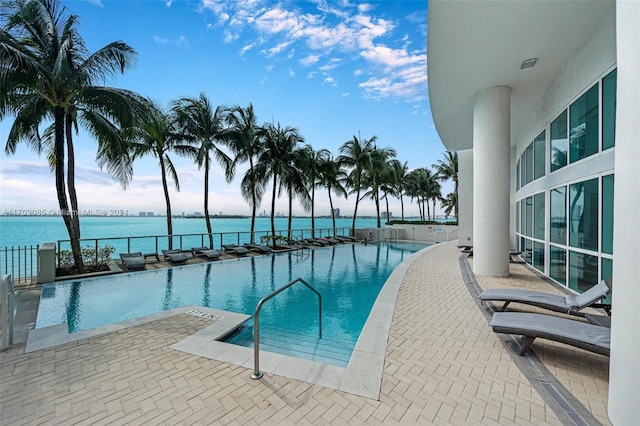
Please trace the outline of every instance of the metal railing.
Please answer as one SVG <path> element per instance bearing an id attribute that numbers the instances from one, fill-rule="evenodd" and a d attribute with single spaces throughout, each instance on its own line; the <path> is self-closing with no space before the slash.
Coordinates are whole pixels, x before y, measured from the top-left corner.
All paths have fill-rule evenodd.
<path id="1" fill-rule="evenodd" d="M 8 274 L 12 277 L 16 283 L 29 280 L 37 274 L 37 262 L 40 245 L 34 246 L 5 247 L 0 250 L 0 276 Z"/>
<path id="2" fill-rule="evenodd" d="M 184 250 L 189 250 L 193 247 L 210 246 L 210 241 L 214 241 L 213 248 L 221 249 L 223 244 L 235 244 L 240 245 L 251 241 L 251 231 L 242 231 L 241 232 L 203 233 L 163 235 L 130 236 L 80 239 L 81 247 L 91 247 L 95 256 L 95 263 L 98 264 L 102 254 L 100 250 L 106 246 L 113 246 L 115 254 L 136 252 L 151 253 L 157 253 L 169 247 L 169 239 L 172 243 L 172 247 Z M 14 284 L 23 283 L 30 284 L 38 272 L 38 262 L 40 245 L 22 246 L 0 248 L 0 276 L 7 274 L 11 275 Z M 56 245 L 56 260 L 58 267 L 60 263 L 62 250 L 71 250 L 70 240 L 57 240 Z M 312 228 L 291 230 L 291 236 L 293 240 L 308 238 L 312 235 Z M 334 228 L 316 228 L 314 233 L 318 236 L 333 236 Z M 271 231 L 253 231 L 254 241 L 260 242 L 260 237 L 270 235 Z M 349 234 L 350 227 L 336 227 L 335 234 Z M 276 235 L 287 237 L 289 230 L 276 230 Z"/>
<path id="3" fill-rule="evenodd" d="M 171 240 L 171 248 L 189 251 L 193 247 L 210 246 L 210 241 L 214 241 L 212 248 L 221 250 L 223 245 L 232 244 L 240 245 L 251 242 L 251 231 L 241 231 L 240 232 L 204 233 L 161 235 L 132 236 L 96 238 L 80 239 L 80 245 L 94 247 L 97 255 L 99 248 L 108 245 L 115 247 L 115 253 L 147 252 L 159 253 L 160 250 L 169 248 L 169 240 Z M 295 240 L 311 237 L 312 228 L 292 229 L 291 238 Z M 57 247 L 58 261 L 62 250 L 70 250 L 70 240 L 57 240 Z M 334 228 L 315 228 L 315 234 L 321 236 L 332 236 Z M 259 242 L 261 237 L 271 235 L 271 230 L 267 231 L 253 231 L 254 241 Z M 349 234 L 350 227 L 336 228 L 336 234 L 344 233 Z M 288 230 L 276 230 L 276 236 L 288 237 Z"/>
<path id="4" fill-rule="evenodd" d="M 317 295 L 319 300 L 319 338 L 322 338 L 322 297 L 320 293 L 304 280 L 299 277 L 266 296 L 259 301 L 255 310 L 254 317 L 254 370 L 251 374 L 251 379 L 259 379 L 264 375 L 259 369 L 259 317 L 260 311 L 264 303 L 286 289 L 299 282 L 303 284 Z"/>
<path id="5" fill-rule="evenodd" d="M 14 320 L 17 309 L 16 297 L 17 298 L 16 292 L 12 284 L 11 275 L 4 275 L 0 280 L 0 296 L 2 300 L 1 309 L 1 319 L 2 329 L 0 337 L 0 349 L 3 350 L 13 345 Z"/>

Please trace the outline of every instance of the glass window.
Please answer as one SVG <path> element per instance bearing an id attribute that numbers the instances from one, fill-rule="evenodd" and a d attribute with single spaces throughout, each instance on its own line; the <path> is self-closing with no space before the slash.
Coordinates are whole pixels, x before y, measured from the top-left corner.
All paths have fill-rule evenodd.
<path id="1" fill-rule="evenodd" d="M 516 190 L 518 190 L 521 188 L 520 167 L 520 160 L 517 161 L 516 172 Z"/>
<path id="2" fill-rule="evenodd" d="M 583 292 L 589 289 L 599 282 L 598 273 L 598 268 L 599 260 L 597 256 L 584 254 L 571 251 L 569 255 L 569 287 L 579 292 Z"/>
<path id="3" fill-rule="evenodd" d="M 534 196 L 533 204 L 534 204 L 533 234 L 533 238 L 544 240 L 545 236 L 545 193 L 539 193 Z"/>
<path id="4" fill-rule="evenodd" d="M 538 271 L 544 272 L 544 258 L 545 252 L 543 243 L 535 242 L 533 244 L 533 265 Z"/>
<path id="5" fill-rule="evenodd" d="M 552 172 L 566 166 L 567 162 L 568 141 L 567 128 L 567 113 L 565 109 L 550 125 L 551 147 L 550 157 L 551 167 L 551 172 Z"/>
<path id="6" fill-rule="evenodd" d="M 532 263 L 533 252 L 532 247 L 532 241 L 526 238 L 525 243 L 524 258 L 525 262 L 531 265 Z"/>
<path id="7" fill-rule="evenodd" d="M 612 266 L 613 260 L 605 258 L 601 258 L 601 279 L 608 279 L 612 277 Z M 602 299 L 602 303 L 611 304 L 612 294 L 610 294 L 604 299 Z"/>
<path id="8" fill-rule="evenodd" d="M 598 178 L 570 185 L 570 224 L 569 241 L 570 245 L 574 247 L 597 251 L 598 249 L 598 215 L 599 211 L 598 206 L 599 202 L 598 189 Z"/>
<path id="9" fill-rule="evenodd" d="M 602 178 L 602 253 L 613 254 L 613 220 L 614 186 L 614 175 L 607 175 Z"/>
<path id="10" fill-rule="evenodd" d="M 615 146 L 615 131 L 616 109 L 617 70 L 614 70 L 603 78 L 602 84 L 603 88 L 602 101 L 603 105 L 602 106 L 602 149 L 605 150 Z"/>
<path id="11" fill-rule="evenodd" d="M 598 152 L 599 144 L 599 135 L 598 84 L 596 84 L 571 105 L 570 110 L 570 126 L 571 130 L 570 143 L 570 162 L 574 162 L 594 154 Z"/>
<path id="12" fill-rule="evenodd" d="M 534 160 L 533 149 L 533 142 L 526 148 L 525 155 L 526 160 L 525 165 L 525 184 L 528 184 L 533 181 L 533 164 Z"/>
<path id="13" fill-rule="evenodd" d="M 520 229 L 520 233 L 523 235 L 527 234 L 526 233 L 526 220 L 525 216 L 526 208 L 526 199 L 522 199 L 520 203 L 521 204 L 520 217 L 520 222 L 521 224 Z"/>
<path id="14" fill-rule="evenodd" d="M 526 184 L 526 178 L 525 174 L 526 164 L 526 151 L 522 151 L 524 152 L 521 155 L 521 159 L 520 164 L 521 162 L 520 171 L 520 186 L 521 188 L 525 186 Z"/>
<path id="15" fill-rule="evenodd" d="M 521 226 L 521 222 L 520 209 L 521 203 L 522 202 L 518 201 L 516 203 L 516 232 L 519 233 L 520 233 Z"/>
<path id="16" fill-rule="evenodd" d="M 566 284 L 566 250 L 552 246 L 550 246 L 550 255 L 549 276 L 562 284 Z"/>
<path id="17" fill-rule="evenodd" d="M 545 145 L 546 133 L 544 130 L 534 141 L 534 180 L 543 177 L 545 174 Z"/>
<path id="18" fill-rule="evenodd" d="M 529 237 L 533 235 L 532 229 L 533 219 L 533 197 L 527 197 L 525 201 L 525 229 L 523 234 Z"/>
<path id="19" fill-rule="evenodd" d="M 567 229 L 566 210 L 566 187 L 560 187 L 550 191 L 550 242 L 566 245 L 567 241 L 567 234 L 566 227 Z"/>

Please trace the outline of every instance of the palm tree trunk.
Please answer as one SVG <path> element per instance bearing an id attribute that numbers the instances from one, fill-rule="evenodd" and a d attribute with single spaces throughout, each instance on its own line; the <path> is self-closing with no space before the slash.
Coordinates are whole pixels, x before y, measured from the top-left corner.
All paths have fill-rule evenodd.
<path id="1" fill-rule="evenodd" d="M 380 210 L 379 203 L 379 194 L 377 189 L 376 189 L 374 198 L 376 207 L 377 215 L 377 228 L 381 228 Z"/>
<path id="2" fill-rule="evenodd" d="M 65 185 L 64 160 L 65 136 L 64 138 L 65 126 L 64 122 L 65 116 L 64 108 L 57 107 L 54 109 L 55 127 L 55 166 L 56 188 L 58 201 L 62 216 L 70 238 L 72 253 L 76 267 L 78 273 L 84 273 L 84 268 L 79 238 L 75 231 L 75 227 L 71 216 L 69 210 Z"/>
<path id="3" fill-rule="evenodd" d="M 458 218 L 458 183 L 457 178 L 454 182 L 454 192 L 455 196 L 454 205 L 454 211 L 456 219 L 457 222 Z"/>
<path id="4" fill-rule="evenodd" d="M 251 156 L 249 157 L 251 176 L 251 186 L 252 184 L 251 193 L 252 215 L 251 219 L 250 236 L 250 242 L 251 244 L 255 243 L 255 237 L 254 233 L 255 229 L 255 225 L 257 206 L 257 200 L 255 188 L 256 183 L 255 181 L 255 177 L 253 173 L 254 168 L 253 163 L 253 157 Z"/>
<path id="5" fill-rule="evenodd" d="M 76 189 L 75 188 L 75 160 L 72 135 L 72 123 L 70 115 L 67 114 L 65 122 L 65 131 L 66 135 L 68 159 L 67 160 L 67 186 L 69 193 L 69 197 L 71 205 L 72 220 L 77 237 L 80 238 L 79 211 Z"/>
<path id="6" fill-rule="evenodd" d="M 400 198 L 401 206 L 402 221 L 404 221 L 404 207 L 402 193 L 399 198 Z"/>
<path id="7" fill-rule="evenodd" d="M 331 193 L 331 189 L 329 186 L 328 190 L 328 194 L 330 205 L 331 212 L 332 216 L 333 232 L 333 236 L 335 239 L 336 235 L 336 225 L 335 214 L 332 200 Z"/>
<path id="8" fill-rule="evenodd" d="M 207 230 L 209 238 L 209 247 L 213 249 L 213 240 L 212 229 L 211 225 L 208 205 L 209 183 L 209 160 L 208 155 L 204 163 L 204 174 L 205 172 L 204 181 L 204 212 Z"/>
<path id="9" fill-rule="evenodd" d="M 315 185 L 312 185 L 311 202 L 311 237 L 315 239 L 315 216 L 314 218 L 315 205 L 314 200 L 315 202 Z"/>
<path id="10" fill-rule="evenodd" d="M 272 244 L 273 248 L 276 248 L 275 221 L 275 204 L 277 188 L 277 177 L 274 173 L 273 180 L 273 191 L 271 209 L 271 220 Z"/>
<path id="11" fill-rule="evenodd" d="M 360 189 L 359 186 L 356 195 L 356 200 L 355 204 L 353 220 L 352 223 L 351 236 L 355 236 L 355 226 L 357 213 L 358 205 L 360 197 Z"/>
<path id="12" fill-rule="evenodd" d="M 288 209 L 289 207 L 288 216 L 288 220 L 287 235 L 288 241 L 291 241 L 292 237 L 292 198 L 293 200 L 292 192 L 292 188 L 288 188 Z"/>
<path id="13" fill-rule="evenodd" d="M 161 173 L 162 182 L 166 205 L 167 228 L 168 236 L 168 249 L 171 250 L 173 249 L 173 242 L 172 221 L 172 217 L 170 200 L 167 183 L 165 166 L 164 161 L 162 153 L 159 158 Z"/>
<path id="14" fill-rule="evenodd" d="M 386 219 L 387 223 L 389 222 L 390 218 L 389 210 L 388 197 L 386 193 L 385 192 L 384 199 L 385 197 L 386 207 Z"/>

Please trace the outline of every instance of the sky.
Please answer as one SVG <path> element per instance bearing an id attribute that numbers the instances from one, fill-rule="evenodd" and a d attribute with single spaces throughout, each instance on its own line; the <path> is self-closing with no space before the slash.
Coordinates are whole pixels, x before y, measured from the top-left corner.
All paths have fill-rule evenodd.
<path id="1" fill-rule="evenodd" d="M 167 107 L 171 101 L 183 97 L 197 97 L 202 92 L 216 105 L 253 105 L 259 124 L 274 122 L 294 127 L 315 150 L 326 148 L 337 157 L 341 145 L 355 136 L 366 138 L 376 136 L 378 147 L 393 147 L 397 152 L 397 159 L 408 164 L 409 169 L 432 166 L 446 151 L 434 127 L 429 106 L 427 83 L 427 0 L 376 1 L 334 0 L 193 0 L 77 0 L 61 2 L 80 19 L 80 33 L 90 51 L 95 51 L 113 41 L 124 41 L 138 52 L 136 67 L 105 83 L 110 86 L 133 90 Z M 124 211 L 134 215 L 141 211 L 166 212 L 157 160 L 150 157 L 135 160 L 133 180 L 125 190 L 95 164 L 96 142 L 82 131 L 74 138 L 76 158 L 76 184 L 81 211 Z M 25 210 L 54 211 L 58 209 L 54 177 L 44 156 L 39 157 L 22 143 L 15 155 L 0 154 L 0 212 L 17 213 Z M 203 173 L 191 161 L 174 155 L 181 191 L 170 188 L 173 214 L 203 212 Z M 234 181 L 226 182 L 221 169 L 216 163 L 210 173 L 209 211 L 213 214 L 250 214 L 250 208 L 240 195 L 239 182 L 248 165 L 239 165 Z M 345 216 L 352 215 L 356 198 L 353 194 L 347 199 L 334 197 L 334 205 Z M 328 196 L 323 188 L 316 194 L 316 214 L 329 215 Z M 375 204 L 365 199 L 358 208 L 358 215 L 375 215 Z M 10 118 L 0 122 L 0 142 L 4 148 L 11 123 Z M 405 215 L 418 216 L 418 206 L 405 199 Z M 400 216 L 400 201 L 390 197 L 388 210 Z M 287 213 L 287 200 L 282 198 L 277 201 L 276 211 Z M 260 211 L 270 211 L 269 194 L 264 197 Z M 305 215 L 304 210 L 295 202 L 294 215 Z M 443 195 L 452 191 L 452 184 L 443 184 Z"/>

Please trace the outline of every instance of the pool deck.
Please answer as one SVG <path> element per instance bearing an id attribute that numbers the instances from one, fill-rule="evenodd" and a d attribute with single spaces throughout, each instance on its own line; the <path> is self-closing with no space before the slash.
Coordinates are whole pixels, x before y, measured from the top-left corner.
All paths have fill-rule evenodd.
<path id="1" fill-rule="evenodd" d="M 45 343 L 36 337 L 29 345 L 40 342 L 42 349 L 22 343 L 0 353 L 0 424 L 404 424 L 610 424 L 607 412 L 609 358 L 564 345 L 539 339 L 533 344 L 534 353 L 521 357 L 514 351 L 515 339 L 493 333 L 488 325 L 489 309 L 478 304 L 472 294 L 480 288 L 515 287 L 563 292 L 520 263 L 510 263 L 510 278 L 472 276 L 470 265 L 473 259 L 464 257 L 454 243 L 439 244 L 419 253 L 398 267 L 385 286 L 386 296 L 378 300 L 359 344 L 364 352 L 380 353 L 380 374 L 363 368 L 358 375 L 333 371 L 322 380 L 322 367 L 298 379 L 292 377 L 286 357 L 264 362 L 264 377 L 259 381 L 250 379 L 252 360 L 221 360 L 211 355 L 214 328 L 222 325 L 220 317 L 231 320 L 225 312 L 212 316 L 173 312 L 66 342 Z M 38 291 L 31 288 L 20 294 L 27 303 Z M 363 381 L 367 392 L 376 387 L 379 392 L 362 396 Z M 204 308 L 190 307 L 189 311 L 210 312 Z M 519 304 L 518 309 L 543 312 L 536 308 L 524 308 Z M 26 304 L 23 316 L 34 307 Z M 383 330 L 388 316 L 388 335 Z M 383 338 L 372 345 L 370 338 Z M 364 363 L 376 371 L 374 363 Z"/>

